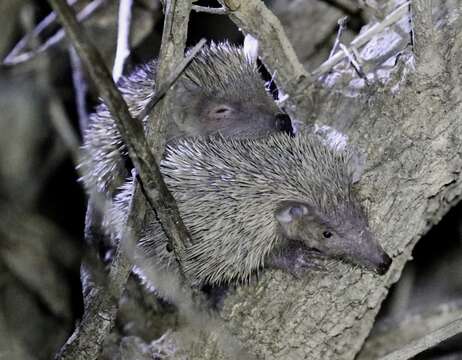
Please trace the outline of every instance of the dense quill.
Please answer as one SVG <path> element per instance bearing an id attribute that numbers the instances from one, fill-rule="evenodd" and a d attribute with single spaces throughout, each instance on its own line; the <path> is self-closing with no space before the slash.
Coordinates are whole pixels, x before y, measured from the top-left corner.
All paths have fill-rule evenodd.
<path id="1" fill-rule="evenodd" d="M 324 255 L 342 259 L 352 263 L 361 265 L 382 274 L 388 269 L 391 260 L 380 246 L 370 231 L 367 218 L 356 196 L 352 185 L 354 169 L 351 164 L 352 153 L 348 150 L 340 151 L 328 146 L 316 135 L 303 132 L 294 138 L 282 133 L 259 139 L 225 139 L 221 137 L 206 139 L 185 139 L 167 148 L 165 159 L 161 162 L 161 170 L 169 187 L 177 200 L 182 217 L 192 236 L 194 244 L 188 249 L 182 261 L 189 276 L 198 284 L 225 284 L 237 281 L 246 281 L 254 273 L 268 264 L 285 268 L 290 272 L 309 264 L 309 249 L 315 249 Z M 139 256 L 155 267 L 175 268 L 172 256 L 167 250 L 163 231 L 152 212 L 150 218 L 144 229 L 139 246 Z M 129 198 L 128 184 L 118 197 L 112 214 L 120 233 Z"/>
<path id="2" fill-rule="evenodd" d="M 167 143 L 182 137 L 220 134 L 225 137 L 260 137 L 276 131 L 290 131 L 290 121 L 287 116 L 282 116 L 271 95 L 267 92 L 255 61 L 244 52 L 242 48 L 223 43 L 217 44 L 212 43 L 198 54 L 176 84 L 174 93 L 175 113 L 170 114 L 167 131 Z M 85 156 L 82 162 L 88 172 L 83 180 L 91 188 L 96 186 L 99 191 L 108 192 L 115 187 L 114 180 L 128 175 L 124 166 L 126 150 L 115 124 L 106 106 L 102 103 L 90 118 L 90 124 L 84 135 L 84 150 Z M 121 79 L 118 86 L 133 116 L 137 117 L 154 95 L 154 85 L 156 62 L 154 61 L 136 69 L 130 76 Z"/>

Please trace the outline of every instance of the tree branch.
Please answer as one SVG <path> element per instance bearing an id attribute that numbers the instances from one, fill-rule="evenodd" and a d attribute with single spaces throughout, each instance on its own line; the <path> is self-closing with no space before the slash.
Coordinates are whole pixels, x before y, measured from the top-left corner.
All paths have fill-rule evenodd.
<path id="1" fill-rule="evenodd" d="M 174 199 L 167 189 L 153 155 L 150 151 L 143 130 L 141 121 L 134 121 L 131 117 L 125 103 L 116 88 L 99 54 L 89 42 L 85 35 L 78 26 L 77 22 L 68 5 L 61 0 L 49 0 L 67 31 L 70 39 L 81 58 L 115 120 L 122 137 L 127 144 L 129 155 L 135 166 L 143 183 L 145 192 L 151 204 L 156 211 L 171 242 L 178 259 L 184 245 L 189 243 L 189 236 L 181 220 Z M 117 301 L 120 297 L 124 289 L 126 281 L 130 272 L 132 255 L 135 248 L 136 230 L 141 228 L 145 206 L 144 198 L 140 192 L 139 187 L 135 186 L 133 190 L 133 194 L 126 226 L 126 232 L 119 243 L 110 268 L 108 287 L 97 286 L 90 289 L 85 302 L 86 307 L 82 322 L 56 357 L 63 359 L 96 359 L 100 351 L 103 342 L 113 325 L 117 310 Z M 169 9 L 170 13 L 166 13 L 166 20 L 178 15 L 188 18 L 190 5 L 184 13 L 173 13 L 176 9 Z M 169 79 L 168 72 L 176 67 L 173 61 L 164 69 L 162 75 Z M 184 45 L 178 51 L 172 52 L 176 59 L 183 59 Z M 162 140 L 157 140 L 162 147 L 156 148 L 160 154 L 163 149 Z M 144 209 L 140 214 L 136 209 L 139 205 Z M 174 77 L 172 81 L 178 77 L 180 72 L 175 71 Z M 164 31 L 175 32 L 170 26 Z M 185 25 L 180 31 L 186 33 Z M 163 89 L 164 93 L 168 88 L 164 85 Z M 171 39 L 163 39 L 163 43 Z M 161 61 L 159 68 L 163 67 Z M 183 67 L 188 63 L 183 62 Z M 162 85 L 162 80 L 157 83 Z M 157 133 L 158 138 L 162 135 Z M 196 52 L 200 49 L 198 45 Z"/>
<path id="2" fill-rule="evenodd" d="M 77 112 L 79 119 L 79 128 L 81 135 L 88 126 L 89 122 L 86 103 L 87 85 L 84 74 L 81 62 L 75 50 L 72 46 L 69 46 L 68 51 L 72 70 L 72 74 L 75 96 L 75 100 L 77 108 Z"/>
<path id="3" fill-rule="evenodd" d="M 412 8 L 413 43 L 414 53 L 416 57 L 416 63 L 419 68 L 419 72 L 423 75 L 430 77 L 436 76 L 443 71 L 445 59 L 439 49 L 435 45 L 435 31 L 432 18 L 432 0 L 413 0 L 411 4 Z"/>
<path id="4" fill-rule="evenodd" d="M 413 0 L 411 4 L 412 9 L 413 41 L 414 52 L 416 55 L 417 59 L 421 59 L 423 57 L 423 53 L 428 50 L 424 49 L 433 43 L 432 39 L 433 37 L 432 8 L 431 4 L 433 0 Z"/>
<path id="5" fill-rule="evenodd" d="M 379 359 L 381 360 L 406 360 L 410 359 L 428 349 L 429 349 L 442 342 L 461 333 L 462 333 L 462 318 L 460 318 L 435 331 L 430 333 L 423 337 L 414 341 L 413 341 L 403 348 L 395 351 Z"/>
<path id="6" fill-rule="evenodd" d="M 119 299 L 125 289 L 125 285 L 132 267 L 131 261 L 135 247 L 136 239 L 136 235 L 134 230 L 141 226 L 135 217 L 130 217 L 127 222 L 122 238 L 118 245 L 113 259 L 111 263 L 110 268 L 107 285 L 99 284 L 86 289 L 90 291 L 85 298 L 85 306 L 83 318 L 70 338 L 57 354 L 55 359 L 66 360 L 93 360 L 97 359 L 101 351 L 103 343 L 113 326 L 117 312 Z M 134 206 L 133 200 L 130 205 L 130 211 Z"/>
<path id="7" fill-rule="evenodd" d="M 148 146 L 141 122 L 132 119 L 124 100 L 117 90 L 101 57 L 94 47 L 90 43 L 87 37 L 79 27 L 78 23 L 70 7 L 63 0 L 48 0 L 59 16 L 60 20 L 68 33 L 68 35 L 103 99 L 107 105 L 127 146 L 129 155 L 142 181 L 144 190 L 151 205 L 155 209 L 158 216 L 163 225 L 167 235 L 176 254 L 182 251 L 183 246 L 190 242 L 189 235 L 182 221 L 175 201 L 164 182 L 154 157 Z"/>
<path id="8" fill-rule="evenodd" d="M 159 55 L 159 64 L 156 71 L 156 87 L 161 88 L 163 83 L 168 82 L 168 75 L 174 73 L 174 69 L 180 64 L 184 56 L 190 12 L 192 4 L 190 0 L 166 0 L 164 3 L 164 12 L 166 16 L 164 23 L 161 48 Z M 157 157 L 157 161 L 159 162 L 165 146 L 168 115 L 172 113 L 171 109 L 174 105 L 169 94 L 166 95 L 150 115 L 147 122 L 146 130 L 147 136 L 150 142 L 149 144 Z"/>
<path id="9" fill-rule="evenodd" d="M 22 52 L 25 47 L 33 40 L 38 39 L 39 35 L 51 25 L 55 23 L 56 17 L 56 13 L 51 13 L 37 25 L 35 29 L 20 40 L 10 53 L 6 56 L 2 63 L 5 65 L 16 65 L 28 61 L 57 44 L 65 37 L 65 33 L 64 29 L 58 30 L 54 35 L 47 39 L 45 43 L 41 45 L 36 49 L 26 52 Z M 88 18 L 98 9 L 105 4 L 106 0 L 94 0 L 78 13 L 77 19 L 81 22 Z M 78 0 L 69 1 L 69 5 L 76 3 Z"/>
<path id="10" fill-rule="evenodd" d="M 153 109 L 157 104 L 165 95 L 185 69 L 187 66 L 205 44 L 207 40 L 201 39 L 188 53 L 182 60 L 177 67 L 173 69 L 164 82 L 160 84 L 154 95 L 150 100 L 143 110 L 139 115 L 139 119 L 143 119 L 150 114 Z"/>
<path id="11" fill-rule="evenodd" d="M 407 348 L 407 344 L 413 344 L 419 341 L 429 334 L 433 334 L 439 330 L 445 328 L 456 319 L 462 319 L 462 303 L 459 299 L 458 301 L 440 304 L 430 309 L 426 308 L 416 313 L 411 309 L 407 308 L 398 314 L 389 316 L 381 321 L 376 327 L 376 331 L 368 337 L 356 360 L 381 359 L 387 354 L 397 353 L 398 351 Z M 430 342 L 431 346 L 437 345 Z"/>
<path id="12" fill-rule="evenodd" d="M 225 15 L 229 13 L 227 9 L 224 7 L 212 8 L 214 7 L 207 7 L 203 6 L 193 5 L 192 8 L 193 11 L 198 12 L 206 13 L 210 14 L 221 15 Z"/>
<path id="13" fill-rule="evenodd" d="M 382 32 L 387 27 L 392 25 L 402 19 L 409 10 L 409 1 L 399 7 L 394 11 L 387 16 L 383 21 L 373 26 L 369 29 L 358 36 L 353 40 L 349 46 L 349 48 L 353 48 L 357 50 L 366 44 L 376 35 Z M 345 58 L 345 53 L 342 51 L 338 51 L 316 69 L 312 72 L 312 76 L 316 78 L 328 72 L 337 64 Z"/>
<path id="14" fill-rule="evenodd" d="M 284 102 L 284 107 L 293 120 L 297 120 L 312 124 L 314 120 L 309 118 L 312 107 L 312 92 L 311 87 L 313 80 L 312 76 L 307 72 L 299 61 L 292 46 L 285 33 L 280 22 L 274 14 L 269 10 L 261 0 L 219 0 L 220 4 L 228 10 L 230 19 L 244 32 L 250 34 L 258 40 L 261 51 L 261 59 L 270 71 L 276 73 L 275 80 L 281 93 L 289 96 Z"/>
<path id="15" fill-rule="evenodd" d="M 119 3 L 118 19 L 117 30 L 117 45 L 112 74 L 114 82 L 117 82 L 122 75 L 126 58 L 130 55 L 130 32 L 132 16 L 132 10 L 133 0 L 121 0 Z"/>

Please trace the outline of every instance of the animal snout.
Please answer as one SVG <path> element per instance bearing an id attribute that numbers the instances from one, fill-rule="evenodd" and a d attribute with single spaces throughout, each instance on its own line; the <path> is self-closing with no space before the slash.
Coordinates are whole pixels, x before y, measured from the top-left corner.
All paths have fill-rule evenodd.
<path id="1" fill-rule="evenodd" d="M 389 269 L 392 262 L 392 259 L 385 253 L 383 253 L 381 261 L 376 267 L 376 272 L 380 275 L 384 275 L 388 270 Z"/>
<path id="2" fill-rule="evenodd" d="M 294 132 L 292 126 L 290 117 L 286 114 L 281 113 L 276 115 L 276 120 L 275 118 L 276 126 L 277 130 L 284 132 L 292 136 L 294 136 Z"/>

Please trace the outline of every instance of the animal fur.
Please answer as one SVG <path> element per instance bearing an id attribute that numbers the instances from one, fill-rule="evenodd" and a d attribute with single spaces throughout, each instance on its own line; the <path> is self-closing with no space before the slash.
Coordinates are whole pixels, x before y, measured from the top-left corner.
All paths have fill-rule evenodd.
<path id="1" fill-rule="evenodd" d="M 284 126 L 277 117 L 280 111 L 270 95 L 266 90 L 255 60 L 247 55 L 242 48 L 225 43 L 216 44 L 212 43 L 209 47 L 205 47 L 194 59 L 175 85 L 175 113 L 171 114 L 167 131 L 167 141 L 171 142 L 182 137 L 193 136 L 205 136 L 219 133 L 225 137 L 260 137 L 279 130 Z M 115 179 L 123 178 L 128 175 L 124 165 L 127 152 L 116 126 L 106 105 L 102 103 L 90 117 L 90 124 L 84 135 L 84 156 L 82 164 L 87 173 L 83 178 L 84 183 L 91 189 L 95 187 L 101 192 L 110 193 L 118 184 L 113 183 Z M 118 85 L 132 115 L 135 119 L 154 95 L 156 62 L 152 62 L 139 67 L 129 76 L 121 79 Z"/>
<path id="2" fill-rule="evenodd" d="M 297 256 L 305 254 L 304 249 L 313 246 L 327 255 L 339 258 L 374 269 L 389 266 L 389 259 L 369 230 L 367 218 L 352 187 L 354 170 L 351 163 L 353 155 L 348 149 L 340 150 L 328 146 L 316 135 L 303 132 L 294 138 L 282 133 L 259 139 L 225 139 L 219 136 L 206 139 L 185 139 L 167 148 L 161 167 L 165 180 L 178 203 L 181 215 L 192 237 L 193 245 L 187 249 L 181 260 L 185 270 L 196 284 L 210 284 L 215 285 L 246 281 L 268 263 L 283 263 L 300 262 L 300 259 L 285 259 L 279 262 L 275 257 L 289 255 L 284 249 L 295 248 Z M 166 250 L 166 238 L 155 215 L 152 211 L 140 237 L 138 256 L 153 266 L 175 271 L 176 265 L 172 253 Z M 130 195 L 130 181 L 116 199 L 113 216 L 118 234 L 122 231 Z M 283 231 L 287 217 L 300 215 L 297 206 L 308 209 L 311 217 L 298 224 L 293 222 L 294 229 Z M 323 239 L 321 235 L 326 228 L 334 232 L 337 238 Z M 292 230 L 298 234 L 289 239 Z"/>

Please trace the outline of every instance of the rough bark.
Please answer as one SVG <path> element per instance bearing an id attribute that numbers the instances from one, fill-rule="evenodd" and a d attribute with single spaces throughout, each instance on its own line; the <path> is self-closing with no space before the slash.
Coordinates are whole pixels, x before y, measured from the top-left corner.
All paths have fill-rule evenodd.
<path id="1" fill-rule="evenodd" d="M 375 326 L 365 345 L 356 359 L 358 360 L 377 359 L 396 350 L 406 348 L 406 344 L 412 344 L 413 341 L 420 341 L 425 339 L 427 334 L 431 334 L 451 326 L 454 321 L 462 318 L 462 304 L 459 302 L 450 302 L 433 307 L 429 310 L 425 311 L 420 310 L 415 313 L 411 313 L 401 314 L 398 321 L 392 321 L 384 323 L 379 327 Z M 437 340 L 438 342 L 442 339 L 436 339 L 432 336 L 426 339 L 427 344 Z M 454 334 L 449 334 L 449 338 Z"/>
<path id="2" fill-rule="evenodd" d="M 305 70 L 300 62 L 290 41 L 289 41 L 281 24 L 277 17 L 268 9 L 262 1 L 258 0 L 249 0 L 245 1 L 235 0 L 219 0 L 220 4 L 229 10 L 229 18 L 246 34 L 250 34 L 258 40 L 261 49 L 260 58 L 268 69 L 275 74 L 275 81 L 284 100 L 284 110 L 290 115 L 292 119 L 302 119 L 305 117 L 308 123 L 307 113 L 308 115 L 312 106 L 311 101 L 311 85 L 313 80 L 310 74 Z"/>
<path id="3" fill-rule="evenodd" d="M 459 200 L 462 189 L 460 174 L 462 169 L 461 72 L 460 62 L 462 37 L 456 35 L 462 21 L 458 19 L 438 29 L 417 26 L 422 32 L 418 38 L 416 71 L 397 87 L 391 84 L 371 86 L 355 98 L 327 92 L 315 110 L 318 119 L 336 125 L 348 134 L 352 142 L 367 153 L 368 161 L 360 184 L 361 194 L 368 206 L 373 230 L 389 254 L 395 258 L 392 267 L 387 276 L 379 277 L 341 263 L 330 266 L 327 272 L 310 273 L 305 279 L 296 280 L 287 274 L 279 272 L 266 272 L 254 286 L 240 286 L 234 295 L 228 298 L 221 314 L 233 334 L 243 342 L 258 358 L 271 359 L 352 359 L 360 349 L 371 328 L 380 305 L 391 285 L 398 280 L 416 242 Z M 416 10 L 414 22 L 429 21 Z M 202 349 L 201 358 L 213 358 L 205 356 L 211 348 L 209 344 Z M 403 71 L 395 71 L 395 81 L 402 76 Z"/>
<path id="4" fill-rule="evenodd" d="M 285 0 L 276 0 L 271 3 L 271 8 L 280 20 L 284 27 L 285 31 L 293 46 L 300 61 L 304 64 L 306 69 L 312 69 L 320 65 L 328 57 L 332 42 L 338 26 L 337 21 L 347 14 L 341 9 L 332 6 L 327 2 L 312 0 L 308 0 L 300 2 L 294 1 L 289 3 Z M 355 35 L 351 30 L 342 35 L 342 39 L 347 38 L 350 42 Z M 351 12 L 359 14 L 360 9 L 352 7 Z"/>

